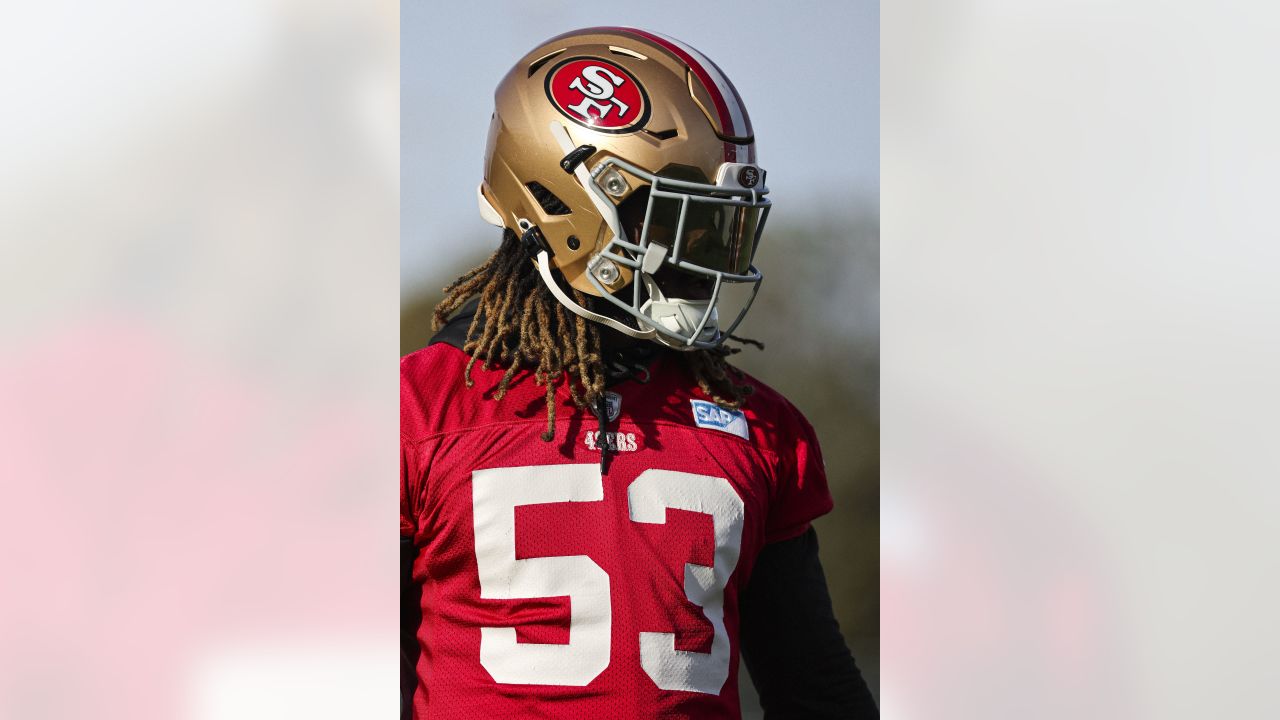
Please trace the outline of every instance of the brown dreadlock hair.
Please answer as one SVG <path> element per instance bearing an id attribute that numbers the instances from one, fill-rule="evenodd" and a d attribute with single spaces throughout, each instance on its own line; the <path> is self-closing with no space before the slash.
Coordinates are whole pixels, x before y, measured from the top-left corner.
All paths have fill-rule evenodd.
<path id="1" fill-rule="evenodd" d="M 437 331 L 472 297 L 480 298 L 462 350 L 470 354 L 465 373 L 466 387 L 474 387 L 471 370 L 478 361 L 484 369 L 507 367 L 494 394 L 494 399 L 502 399 L 520 368 L 532 368 L 536 384 L 546 386 L 547 429 L 540 436 L 545 442 L 554 439 L 555 391 L 560 384 L 567 383 L 574 404 L 581 409 L 594 406 L 605 390 L 606 380 L 600 326 L 571 312 L 548 291 L 513 231 L 507 230 L 499 249 L 482 264 L 470 270 L 444 289 L 445 296 L 433 311 L 433 329 Z M 743 374 L 725 360 L 740 349 L 722 347 L 717 349 L 677 353 L 704 393 L 717 404 L 728 409 L 740 409 L 754 388 L 737 382 Z M 594 299 L 569 287 L 576 302 L 587 308 Z M 733 339 L 763 347 L 756 341 Z"/>

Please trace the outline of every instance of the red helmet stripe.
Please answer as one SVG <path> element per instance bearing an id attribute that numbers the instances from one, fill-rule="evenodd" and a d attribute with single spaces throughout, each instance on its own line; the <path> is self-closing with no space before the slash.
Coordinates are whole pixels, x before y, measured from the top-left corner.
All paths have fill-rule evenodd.
<path id="1" fill-rule="evenodd" d="M 750 120 L 737 90 L 720 69 L 697 50 L 673 38 L 634 28 L 618 27 L 607 29 L 632 34 L 648 40 L 670 51 L 686 63 L 707 90 L 713 101 L 723 129 L 726 135 L 737 137 L 751 136 Z"/>

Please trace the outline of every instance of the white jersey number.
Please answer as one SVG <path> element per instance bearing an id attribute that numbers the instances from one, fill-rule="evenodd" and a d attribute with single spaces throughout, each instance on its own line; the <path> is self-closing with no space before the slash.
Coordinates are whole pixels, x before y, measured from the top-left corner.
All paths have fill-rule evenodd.
<path id="1" fill-rule="evenodd" d="M 547 557 L 516 560 L 515 506 L 561 502 L 603 501 L 603 488 L 598 467 L 591 465 L 564 465 L 492 469 L 473 472 L 473 501 L 475 545 L 482 599 L 503 599 L 569 596 L 571 606 L 569 644 L 518 643 L 514 627 L 489 627 L 481 628 L 480 662 L 498 683 L 585 686 L 601 673 L 609 663 L 611 632 L 609 579 L 605 571 L 587 556 Z"/>
<path id="2" fill-rule="evenodd" d="M 603 482 L 596 464 L 570 464 L 481 470 L 473 473 L 473 504 L 476 553 L 482 599 L 520 599 L 567 596 L 571 602 L 569 644 L 517 643 L 514 627 L 481 628 L 480 662 L 498 683 L 585 686 L 602 673 L 610 662 L 611 612 L 608 574 L 586 555 L 515 559 L 515 506 L 559 502 L 603 501 Z M 653 469 L 641 473 L 628 489 L 629 518 L 637 523 L 664 524 L 668 508 L 704 513 L 713 519 L 715 541 L 714 568 L 690 563 L 685 564 L 684 586 L 687 598 L 702 609 L 714 632 L 710 654 L 676 650 L 673 632 L 644 632 L 639 635 L 641 666 L 660 689 L 719 694 L 729 675 L 730 644 L 723 617 L 723 592 L 739 560 L 744 516 L 744 502 L 724 478 Z"/>

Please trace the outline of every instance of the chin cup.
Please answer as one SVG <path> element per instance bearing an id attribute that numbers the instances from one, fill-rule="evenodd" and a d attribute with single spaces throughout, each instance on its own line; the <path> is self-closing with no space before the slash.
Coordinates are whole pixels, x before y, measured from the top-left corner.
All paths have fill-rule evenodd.
<path id="1" fill-rule="evenodd" d="M 641 314 L 660 327 L 687 338 L 697 333 L 696 342 L 714 342 L 719 335 L 718 310 L 711 306 L 710 300 L 693 300 L 665 297 L 655 281 L 647 274 L 643 278 L 650 297 L 640 308 Z M 683 342 L 658 332 L 653 339 L 667 346 L 684 350 L 698 349 Z M 702 330 L 697 332 L 700 325 Z"/>

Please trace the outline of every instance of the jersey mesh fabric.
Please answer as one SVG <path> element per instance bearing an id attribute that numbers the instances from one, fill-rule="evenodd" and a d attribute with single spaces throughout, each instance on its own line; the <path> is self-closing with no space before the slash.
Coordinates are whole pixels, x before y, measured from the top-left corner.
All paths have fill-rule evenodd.
<path id="1" fill-rule="evenodd" d="M 573 406 L 565 389 L 559 392 L 554 442 L 543 442 L 545 390 L 522 372 L 501 402 L 491 398 L 502 373 L 473 368 L 474 388 L 466 389 L 461 378 L 468 356 L 450 345 L 437 344 L 402 359 L 402 445 L 401 534 L 418 547 L 412 581 L 421 585 L 422 618 L 413 717 L 435 720 L 513 718 L 601 719 L 606 718 L 738 718 L 738 600 L 763 545 L 799 535 L 833 506 L 814 432 L 802 415 L 778 393 L 748 377 L 757 390 L 744 409 L 748 438 L 696 423 L 690 400 L 707 400 L 679 362 L 666 355 L 654 361 L 647 384 L 629 380 L 610 389 L 621 397 L 620 412 L 601 440 L 596 416 Z M 516 559 L 585 556 L 608 575 L 609 648 L 607 666 L 584 685 L 499 683 L 481 661 L 481 628 L 514 628 L 518 643 L 569 643 L 570 597 L 482 598 L 473 509 L 473 473 L 480 470 L 541 467 L 551 465 L 592 466 L 603 490 L 602 499 L 590 502 L 551 502 L 516 506 L 513 527 Z M 634 522 L 628 504 L 628 488 L 651 468 L 723 479 L 742 502 L 739 558 L 723 590 L 723 626 L 730 648 L 727 679 L 712 692 L 662 689 L 642 666 L 640 633 L 674 633 L 675 651 L 709 653 L 717 633 L 703 609 L 686 597 L 686 580 L 692 566 L 713 567 L 718 556 L 712 515 L 666 507 L 664 523 Z M 605 476 L 599 477 L 601 441 L 615 446 Z M 520 470 L 503 475 L 519 484 Z"/>

